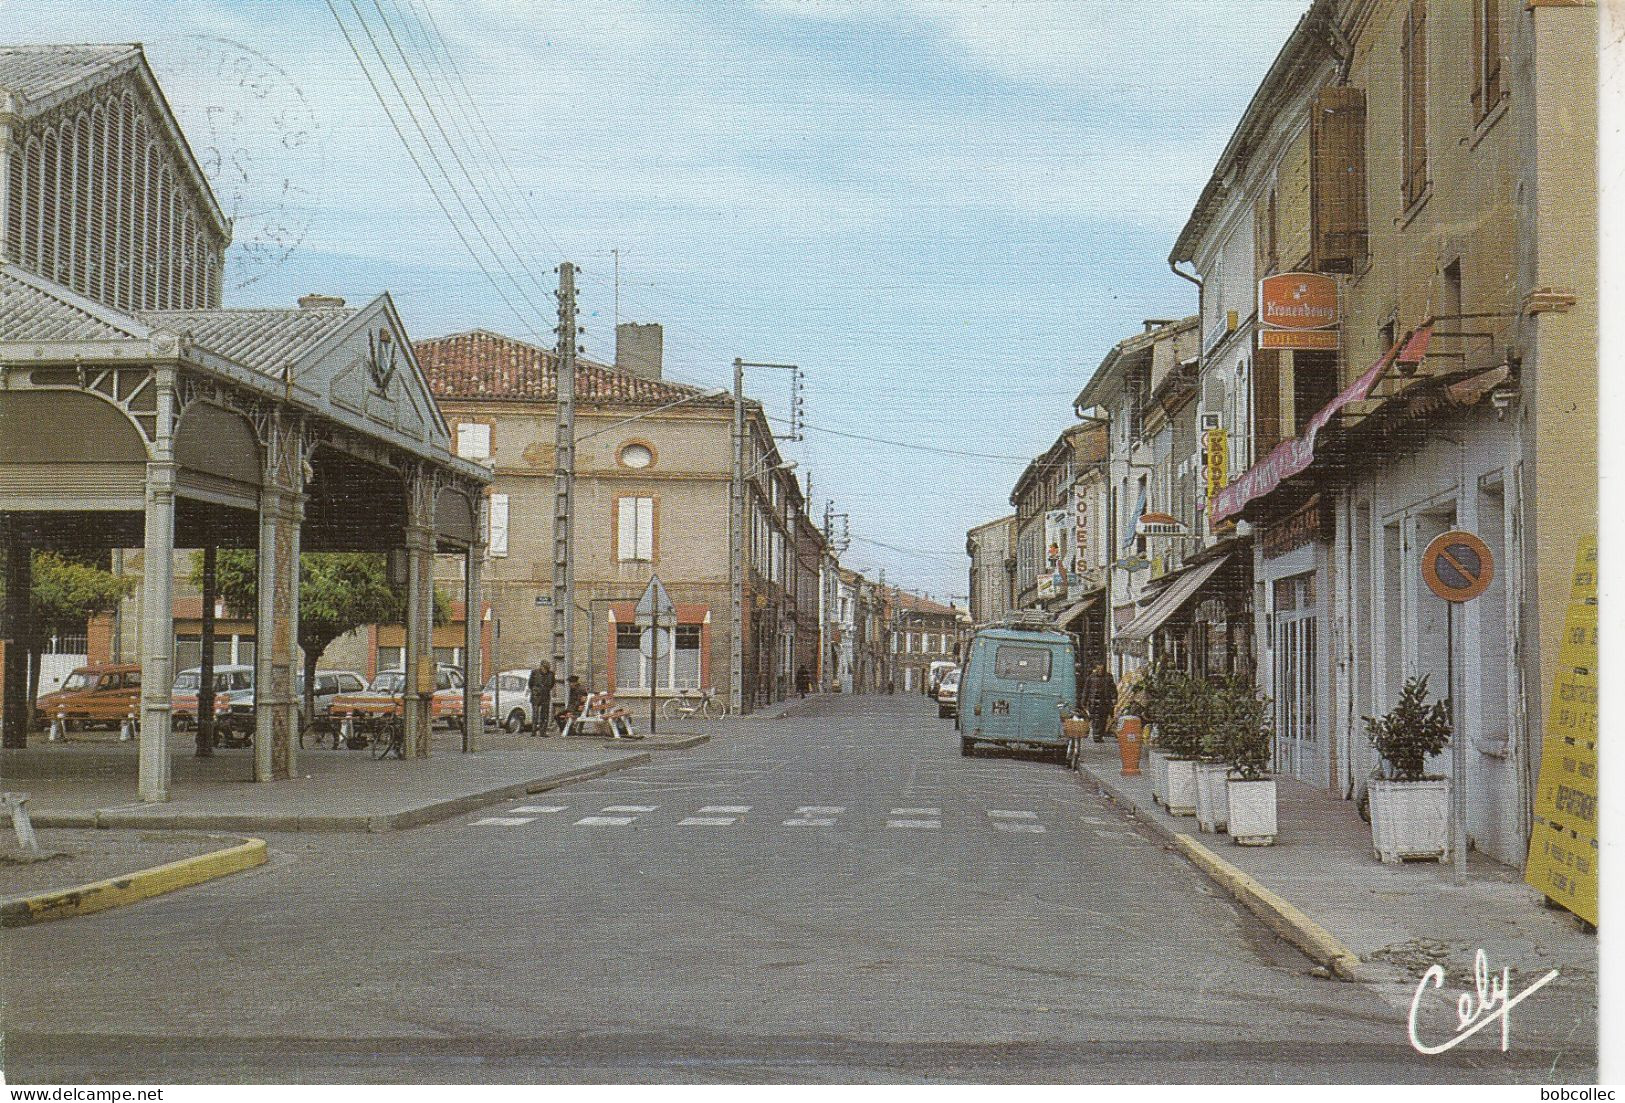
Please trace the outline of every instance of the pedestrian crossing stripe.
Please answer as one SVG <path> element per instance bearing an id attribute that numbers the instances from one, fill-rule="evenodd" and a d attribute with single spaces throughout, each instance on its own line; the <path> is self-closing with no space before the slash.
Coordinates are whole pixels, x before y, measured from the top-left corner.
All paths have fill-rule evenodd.
<path id="1" fill-rule="evenodd" d="M 600 809 L 604 813 L 647 813 L 656 811 L 659 806 L 610 806 Z"/>
<path id="2" fill-rule="evenodd" d="M 929 817 L 940 816 L 940 808 L 932 807 L 928 808 L 895 808 L 891 809 L 891 815 L 904 817 L 915 816 L 922 816 Z"/>
<path id="3" fill-rule="evenodd" d="M 727 816 L 694 816 L 679 821 L 679 826 L 728 826 L 737 822 L 737 817 Z"/>
<path id="4" fill-rule="evenodd" d="M 783 820 L 783 825 L 788 826 L 833 826 L 837 821 L 833 818 L 812 818 L 804 817 Z"/>
<path id="5" fill-rule="evenodd" d="M 519 806 L 508 810 L 515 814 L 528 813 L 555 813 L 565 811 L 568 806 Z"/>
<path id="6" fill-rule="evenodd" d="M 474 826 L 519 826 L 533 822 L 533 817 L 488 817 L 474 821 Z"/>
<path id="7" fill-rule="evenodd" d="M 576 821 L 576 825 L 589 825 L 593 826 L 606 825 L 624 825 L 632 823 L 635 816 L 588 816 Z"/>
<path id="8" fill-rule="evenodd" d="M 989 810 L 987 814 L 989 817 L 997 819 L 1036 819 L 1036 813 L 1028 811 Z"/>
<path id="9" fill-rule="evenodd" d="M 840 815 L 846 811 L 846 806 L 801 806 L 795 809 L 798 814 L 816 816 Z"/>
<path id="10" fill-rule="evenodd" d="M 890 819 L 887 823 L 887 828 L 918 829 L 925 829 L 932 830 L 941 828 L 940 820 L 912 819 Z"/>
<path id="11" fill-rule="evenodd" d="M 709 806 L 699 809 L 699 814 L 741 814 L 750 812 L 751 806 L 743 806 L 732 805 L 728 806 Z"/>

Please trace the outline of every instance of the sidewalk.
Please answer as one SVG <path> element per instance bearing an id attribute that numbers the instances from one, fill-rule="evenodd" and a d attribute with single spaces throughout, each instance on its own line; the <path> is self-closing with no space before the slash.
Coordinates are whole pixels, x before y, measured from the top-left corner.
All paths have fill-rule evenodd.
<path id="1" fill-rule="evenodd" d="M 252 750 L 218 750 L 212 758 L 197 759 L 183 739 L 172 757 L 171 801 L 149 805 L 136 800 L 136 743 L 83 742 L 0 751 L 0 787 L 30 794 L 29 811 L 37 828 L 114 828 L 248 832 L 303 831 L 377 831 L 405 828 L 438 821 L 505 799 L 520 797 L 649 762 L 650 754 L 639 742 L 606 749 L 594 746 L 555 747 L 561 740 L 533 740 L 528 748 L 516 737 L 487 735 L 482 752 L 465 756 L 458 749 L 458 737 L 437 734 L 429 759 L 375 761 L 367 751 L 316 749 L 298 753 L 298 777 L 282 782 L 254 783 Z"/>
<path id="2" fill-rule="evenodd" d="M 1151 801 L 1149 774 L 1123 778 L 1116 741 L 1084 744 L 1082 774 L 1124 810 L 1181 849 L 1198 866 L 1240 898 L 1235 878 L 1205 859 L 1202 848 L 1313 921 L 1359 960 L 1352 979 L 1414 989 L 1415 981 L 1435 962 L 1445 965 L 1451 985 L 1471 976 L 1475 953 L 1484 950 L 1492 973 L 1510 967 L 1515 991 L 1550 968 L 1560 969 L 1559 986 L 1589 995 L 1594 1015 L 1598 944 L 1568 912 L 1547 909 L 1540 895 L 1523 883 L 1521 873 L 1477 854 L 1470 855 L 1468 881 L 1455 885 L 1452 866 L 1435 863 L 1382 864 L 1371 853 L 1370 830 L 1353 805 L 1291 778 L 1277 778 L 1279 834 L 1272 847 L 1240 847 L 1224 835 L 1200 834 L 1194 817 L 1171 817 Z M 1262 915 L 1257 900 L 1243 902 Z"/>

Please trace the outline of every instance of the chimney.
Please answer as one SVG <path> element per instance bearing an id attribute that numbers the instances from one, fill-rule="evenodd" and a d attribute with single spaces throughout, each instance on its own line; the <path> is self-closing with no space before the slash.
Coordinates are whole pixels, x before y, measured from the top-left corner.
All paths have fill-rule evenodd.
<path id="1" fill-rule="evenodd" d="M 300 297 L 297 301 L 299 308 L 304 310 L 325 309 L 334 309 L 344 307 L 345 301 L 342 297 L 315 293 L 311 293 Z"/>
<path id="2" fill-rule="evenodd" d="M 637 323 L 629 322 L 616 325 L 615 368 L 647 380 L 658 381 L 662 377 L 663 343 L 663 329 L 658 323 Z"/>

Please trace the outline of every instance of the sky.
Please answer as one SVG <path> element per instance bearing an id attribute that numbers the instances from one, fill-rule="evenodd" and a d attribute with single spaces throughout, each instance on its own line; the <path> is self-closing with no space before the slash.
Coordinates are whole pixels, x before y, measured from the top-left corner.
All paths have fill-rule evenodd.
<path id="1" fill-rule="evenodd" d="M 484 327 L 551 346 L 557 262 L 577 263 L 586 354 L 612 363 L 615 319 L 663 324 L 668 378 L 729 387 L 732 358 L 798 364 L 806 371 L 806 434 L 780 449 L 811 482 L 811 512 L 849 515 L 848 565 L 942 599 L 967 594 L 966 529 L 1008 513 L 1013 481 L 1073 420 L 1071 401 L 1110 347 L 1149 319 L 1195 313 L 1195 287 L 1169 273 L 1165 259 L 1243 108 L 1309 0 L 468 0 L 76 1 L 0 0 L 0 38 L 10 42 L 140 42 L 235 228 L 225 305 L 285 307 L 312 290 L 363 302 L 388 289 L 415 339 Z M 747 388 L 776 417 L 789 417 L 789 382 L 783 373 L 747 373 Z"/>

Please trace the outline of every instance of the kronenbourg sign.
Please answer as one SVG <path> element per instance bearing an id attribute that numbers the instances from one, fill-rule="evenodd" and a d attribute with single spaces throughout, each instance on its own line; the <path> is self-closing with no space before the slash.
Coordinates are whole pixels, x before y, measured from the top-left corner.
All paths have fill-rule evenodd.
<path id="1" fill-rule="evenodd" d="M 1258 316 L 1262 326 L 1273 329 L 1298 330 L 1322 329 L 1336 326 L 1339 321 L 1339 299 L 1337 281 L 1331 277 L 1315 273 L 1289 272 L 1266 277 L 1258 282 Z"/>
<path id="2" fill-rule="evenodd" d="M 1239 513 L 1247 503 L 1274 490 L 1281 482 L 1307 469 L 1312 462 L 1317 434 L 1341 408 L 1352 402 L 1364 399 L 1386 370 L 1399 347 L 1395 345 L 1370 368 L 1312 418 L 1302 436 L 1282 442 L 1262 461 L 1250 468 L 1214 497 L 1209 523 L 1216 524 Z"/>

